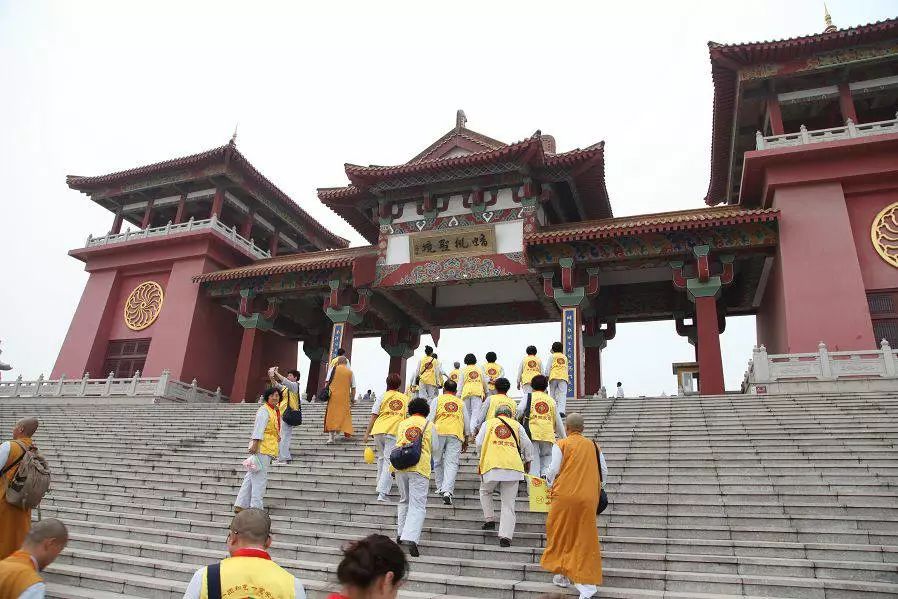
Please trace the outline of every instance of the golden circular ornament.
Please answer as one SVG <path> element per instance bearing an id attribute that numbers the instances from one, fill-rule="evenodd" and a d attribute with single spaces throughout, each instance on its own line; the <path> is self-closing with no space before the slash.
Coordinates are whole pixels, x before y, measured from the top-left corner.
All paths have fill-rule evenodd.
<path id="1" fill-rule="evenodd" d="M 130 329 L 136 331 L 146 329 L 155 321 L 161 311 L 164 298 L 163 288 L 156 281 L 146 281 L 135 287 L 126 300 L 124 306 L 124 318 L 126 326 Z"/>
<path id="2" fill-rule="evenodd" d="M 882 259 L 894 267 L 898 268 L 898 201 L 888 206 L 878 213 L 873 222 L 871 228 L 871 240 L 874 248 Z"/>

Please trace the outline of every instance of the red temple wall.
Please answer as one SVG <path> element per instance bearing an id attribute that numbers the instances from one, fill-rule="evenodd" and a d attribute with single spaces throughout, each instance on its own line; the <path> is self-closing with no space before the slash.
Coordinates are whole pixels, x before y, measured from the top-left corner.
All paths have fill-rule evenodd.
<path id="1" fill-rule="evenodd" d="M 878 213 L 887 206 L 898 201 L 898 181 L 891 184 L 850 188 L 846 189 L 848 211 L 851 222 L 856 250 L 866 290 L 869 291 L 891 289 L 898 287 L 898 270 L 882 259 L 876 251 L 871 241 L 871 226 Z"/>
<path id="2" fill-rule="evenodd" d="M 764 345 L 769 353 L 787 353 L 787 332 L 785 302 L 783 295 L 782 271 L 779 265 L 780 258 L 778 256 L 771 269 L 761 306 L 756 318 L 757 344 Z"/>

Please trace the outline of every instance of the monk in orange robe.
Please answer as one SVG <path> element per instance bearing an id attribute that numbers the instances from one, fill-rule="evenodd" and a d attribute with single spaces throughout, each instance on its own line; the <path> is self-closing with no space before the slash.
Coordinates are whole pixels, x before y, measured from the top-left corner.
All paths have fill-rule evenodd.
<path id="1" fill-rule="evenodd" d="M 21 547 L 30 528 L 31 522 L 31 510 L 26 510 L 8 503 L 5 499 L 7 487 L 14 477 L 18 469 L 17 461 L 32 445 L 32 437 L 37 429 L 39 421 L 35 418 L 27 418 L 19 421 L 15 426 L 12 432 L 12 440 L 0 444 L 0 470 L 4 471 L 0 479 L 0 560 L 8 557 Z"/>
<path id="2" fill-rule="evenodd" d="M 347 439 L 353 435 L 353 429 L 350 406 L 356 392 L 356 384 L 353 372 L 348 366 L 345 356 L 339 356 L 332 372 L 329 386 L 330 392 L 324 423 L 324 431 L 329 434 L 328 444 L 335 442 L 335 435 L 341 431 Z"/>
<path id="3" fill-rule="evenodd" d="M 579 592 L 581 599 L 593 597 L 602 581 L 601 553 L 596 518 L 600 490 L 599 469 L 604 461 L 599 449 L 598 461 L 596 444 L 582 436 L 584 425 L 582 415 L 572 413 L 567 415 L 565 423 L 568 438 L 558 440 L 553 450 L 553 459 L 547 475 L 552 484 L 550 492 L 551 506 L 546 522 L 547 544 L 541 560 L 541 567 L 556 574 L 552 581 L 563 588 L 574 584 Z"/>

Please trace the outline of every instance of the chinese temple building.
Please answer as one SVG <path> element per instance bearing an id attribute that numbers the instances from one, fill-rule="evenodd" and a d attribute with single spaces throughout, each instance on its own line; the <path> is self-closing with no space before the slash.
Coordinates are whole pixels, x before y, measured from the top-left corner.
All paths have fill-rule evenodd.
<path id="1" fill-rule="evenodd" d="M 384 166 L 345 165 L 347 185 L 318 189 L 318 198 L 354 228 L 370 245 L 356 248 L 326 230 L 249 163 L 232 143 L 208 152 L 99 177 L 69 177 L 68 184 L 115 213 L 110 232 L 69 253 L 86 264 L 90 277 L 52 376 L 90 372 L 157 375 L 165 368 L 176 378 L 223 389 L 234 402 L 253 397 L 269 363 L 295 364 L 300 340 L 312 364 L 306 387 L 311 394 L 319 387 L 324 363 L 342 347 L 350 355 L 354 338 L 377 337 L 390 357 L 390 371 L 403 373 L 424 332 L 438 340 L 442 328 L 557 321 L 569 363 L 570 396 L 594 394 L 601 385 L 601 351 L 614 338 L 618 322 L 666 321 L 695 348 L 700 393 L 724 393 L 720 338 L 729 315 L 757 315 L 758 341 L 777 353 L 812 352 L 821 340 L 838 349 L 874 349 L 879 338 L 898 341 L 898 21 L 893 20 L 778 42 L 710 46 L 714 90 L 711 181 L 704 205 L 691 210 L 615 218 L 605 184 L 604 143 L 559 152 L 554 137 L 538 132 L 509 144 L 468 129 L 465 114 L 459 110 L 454 127 L 404 164 Z M 125 220 L 139 230 L 120 232 Z"/>

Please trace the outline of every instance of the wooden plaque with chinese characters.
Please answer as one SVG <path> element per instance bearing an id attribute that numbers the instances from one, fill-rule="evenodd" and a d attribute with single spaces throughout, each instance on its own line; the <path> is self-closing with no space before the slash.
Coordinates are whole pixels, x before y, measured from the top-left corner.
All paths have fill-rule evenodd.
<path id="1" fill-rule="evenodd" d="M 497 250 L 494 227 L 490 226 L 481 227 L 461 227 L 431 232 L 416 233 L 409 236 L 411 262 L 418 262 L 457 256 L 497 254 Z"/>

